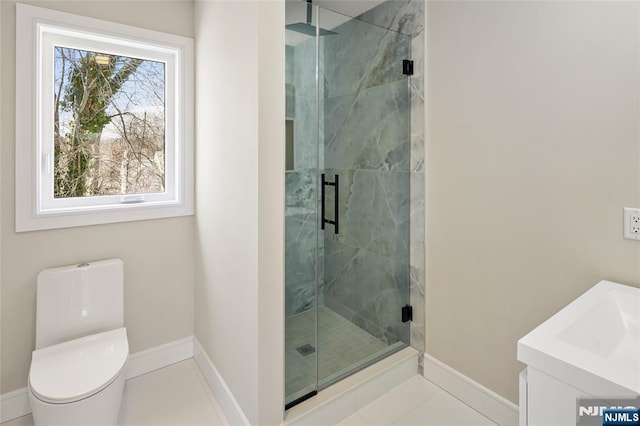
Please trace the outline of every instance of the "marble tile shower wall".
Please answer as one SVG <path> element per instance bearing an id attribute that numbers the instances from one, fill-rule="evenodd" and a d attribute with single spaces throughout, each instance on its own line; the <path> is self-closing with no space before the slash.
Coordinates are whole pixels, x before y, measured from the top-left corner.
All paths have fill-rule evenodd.
<path id="1" fill-rule="evenodd" d="M 294 120 L 295 148 L 294 169 L 286 172 L 286 314 L 291 315 L 314 307 L 316 266 L 321 279 L 318 300 L 388 343 L 409 338 L 398 323 L 398 311 L 406 299 L 401 290 L 409 279 L 414 318 L 410 330 L 410 344 L 420 351 L 424 350 L 424 171 L 423 21 L 424 7 L 422 0 L 389 0 L 358 18 L 364 21 L 399 32 L 409 37 L 377 30 L 358 21 L 350 21 L 335 29 L 340 35 L 319 38 L 320 95 L 318 111 L 315 81 L 315 38 L 287 49 L 287 117 Z M 339 172 L 341 180 L 341 233 L 335 239 L 330 226 L 316 248 L 316 213 L 318 198 L 316 191 L 316 127 L 319 123 L 319 165 L 330 176 Z M 405 79 L 397 76 L 397 63 L 410 55 L 415 64 L 409 92 Z M 327 211 L 332 209 L 329 192 Z M 409 106 L 411 110 L 409 131 L 408 110 Z M 410 187 L 411 192 L 396 189 Z M 372 205 L 386 207 L 372 209 Z"/>
<path id="2" fill-rule="evenodd" d="M 361 20 L 394 30 L 411 37 L 411 55 L 414 62 L 414 74 L 411 78 L 410 97 L 411 119 L 410 177 L 411 188 L 410 201 L 410 298 L 413 309 L 413 320 L 410 327 L 410 345 L 423 353 L 425 345 L 425 239 L 425 174 L 424 166 L 425 162 L 424 75 L 425 48 L 424 41 L 424 8 L 425 4 L 423 0 L 389 0 L 359 17 Z"/>
<path id="3" fill-rule="evenodd" d="M 323 116 L 322 108 L 318 109 L 315 68 L 316 60 L 316 47 L 315 38 L 309 37 L 309 39 L 295 46 L 286 46 L 286 107 L 287 119 L 293 120 L 294 135 L 293 170 L 286 170 L 285 179 L 286 190 L 285 229 L 285 313 L 288 316 L 306 311 L 322 301 L 317 299 L 315 283 L 316 279 L 316 269 L 322 283 L 323 255 L 323 241 L 317 238 L 317 209 L 318 198 L 316 182 L 318 165 L 322 163 L 322 154 L 318 160 L 317 138 L 322 138 L 322 121 L 319 133 L 318 128 L 319 119 Z"/>
<path id="4" fill-rule="evenodd" d="M 409 341 L 419 351 L 424 351 L 424 321 L 425 309 L 424 286 L 424 109 L 423 82 L 424 46 L 424 2 L 414 0 L 388 1 L 335 29 L 338 35 L 322 38 L 321 45 L 325 55 L 324 70 L 324 165 L 326 174 L 338 173 L 341 178 L 341 232 L 338 237 L 325 232 L 324 292 L 326 305 L 386 342 Z M 406 282 L 410 282 L 410 299 L 415 313 L 408 335 L 398 320 L 400 307 L 406 302 Z M 414 61 L 414 73 L 409 91 L 404 77 L 398 73 L 402 60 L 411 57 Z M 393 30 L 389 32 L 373 28 L 362 21 Z"/>

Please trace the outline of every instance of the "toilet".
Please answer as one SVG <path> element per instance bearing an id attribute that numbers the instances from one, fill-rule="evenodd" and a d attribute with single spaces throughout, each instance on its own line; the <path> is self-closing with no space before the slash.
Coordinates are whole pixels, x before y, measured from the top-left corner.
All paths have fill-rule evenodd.
<path id="1" fill-rule="evenodd" d="M 119 258 L 43 270 L 37 277 L 36 348 L 32 355 L 28 384 L 30 402 L 35 425 L 80 426 L 117 425 L 125 382 L 125 369 L 129 353 L 129 349 L 123 311 L 123 263 Z"/>

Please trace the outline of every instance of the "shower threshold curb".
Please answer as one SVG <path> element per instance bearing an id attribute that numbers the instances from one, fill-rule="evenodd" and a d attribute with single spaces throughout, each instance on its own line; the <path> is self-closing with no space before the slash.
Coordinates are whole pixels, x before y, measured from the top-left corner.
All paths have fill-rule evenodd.
<path id="1" fill-rule="evenodd" d="M 348 377 L 322 390 L 314 397 L 292 408 L 286 412 L 284 426 L 308 424 L 334 424 L 349 416 L 401 383 L 418 374 L 418 363 L 419 353 L 411 347 L 407 347 Z"/>

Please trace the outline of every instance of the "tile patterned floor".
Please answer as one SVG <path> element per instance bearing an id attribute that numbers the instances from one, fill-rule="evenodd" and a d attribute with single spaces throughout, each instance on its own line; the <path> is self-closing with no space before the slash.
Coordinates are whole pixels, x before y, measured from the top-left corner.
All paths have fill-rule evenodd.
<path id="1" fill-rule="evenodd" d="M 229 425 L 221 409 L 207 385 L 203 376 L 194 361 L 190 359 L 129 380 L 126 387 L 120 419 L 120 426 L 152 426 Z M 488 419 L 421 376 L 417 375 L 393 389 L 341 422 L 336 426 L 405 425 L 418 425 L 433 426 L 496 425 Z M 33 426 L 32 416 L 28 415 L 2 424 L 2 426 Z"/>
<path id="2" fill-rule="evenodd" d="M 317 347 L 315 352 L 305 356 L 298 352 L 297 348 L 307 344 L 316 346 L 315 335 L 315 310 L 310 310 L 291 316 L 286 319 L 285 353 L 287 369 L 285 375 L 285 394 L 289 396 L 293 395 L 300 396 L 315 388 L 316 374 L 316 356 L 319 360 L 318 371 L 320 382 L 350 368 L 354 365 L 385 350 L 388 345 L 350 322 L 346 319 L 328 308 L 321 306 L 318 313 L 318 336 L 320 352 Z M 296 397 L 288 397 L 287 400 L 292 400 Z"/>

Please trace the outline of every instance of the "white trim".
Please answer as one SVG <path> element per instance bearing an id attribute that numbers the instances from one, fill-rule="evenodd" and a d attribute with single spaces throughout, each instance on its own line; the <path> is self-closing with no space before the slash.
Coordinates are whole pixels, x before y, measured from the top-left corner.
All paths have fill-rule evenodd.
<path id="1" fill-rule="evenodd" d="M 136 353 L 129 356 L 125 374 L 127 380 L 193 357 L 193 337 L 187 337 L 182 339 L 177 340 L 142 351 Z M 0 423 L 19 417 L 27 415 L 31 413 L 31 409 L 29 401 L 28 389 L 25 387 L 0 395 Z"/>
<path id="2" fill-rule="evenodd" d="M 525 368 L 519 375 L 519 426 L 527 426 L 527 411 L 528 403 L 527 405 L 528 393 L 528 368 Z"/>
<path id="3" fill-rule="evenodd" d="M 235 425 L 246 425 L 250 426 L 250 423 L 236 399 L 219 372 L 210 359 L 197 339 L 193 337 L 194 358 L 197 364 L 204 376 L 213 394 L 223 411 L 230 424 Z"/>
<path id="4" fill-rule="evenodd" d="M 18 3 L 16 7 L 16 51 L 20 53 L 16 57 L 16 174 L 16 232 L 193 215 L 194 211 L 194 39 Z M 52 81 L 43 64 L 44 52 L 51 56 L 51 49 L 42 49 L 46 46 L 52 47 L 56 39 L 64 36 L 71 47 L 98 43 L 105 52 L 141 52 L 135 56 L 165 62 L 167 94 L 165 155 L 166 166 L 165 192 L 159 193 L 82 197 L 55 199 L 50 184 L 53 179 L 52 135 L 48 133 L 52 128 L 51 115 L 47 113 L 51 99 L 43 101 L 41 93 L 50 93 L 42 83 Z"/>
<path id="5" fill-rule="evenodd" d="M 31 410 L 27 388 L 22 388 L 6 393 L 0 395 L 0 423 L 19 417 L 32 413 Z"/>
<path id="6" fill-rule="evenodd" d="M 194 350 L 193 345 L 193 337 L 191 336 L 161 345 L 130 355 L 128 361 L 125 374 L 125 379 L 130 379 L 193 357 Z"/>
<path id="7" fill-rule="evenodd" d="M 430 355 L 425 353 L 424 356 L 424 377 L 437 385 L 452 395 L 498 424 L 502 426 L 514 426 L 518 425 L 518 406 L 512 402 L 494 392 Z"/>

